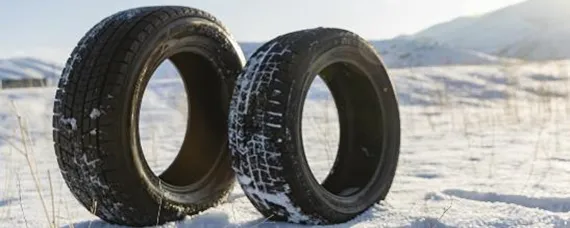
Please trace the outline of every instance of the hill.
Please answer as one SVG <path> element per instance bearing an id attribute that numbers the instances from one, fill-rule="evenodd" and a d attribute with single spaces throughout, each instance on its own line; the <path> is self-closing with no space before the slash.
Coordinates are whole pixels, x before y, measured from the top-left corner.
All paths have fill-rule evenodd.
<path id="1" fill-rule="evenodd" d="M 13 79 L 36 78 L 46 78 L 50 84 L 56 83 L 56 81 L 59 77 L 63 67 L 57 64 L 35 58 L 29 57 L 25 57 L 21 58 L 16 58 L 0 59 L 0 80 L 5 79 Z"/>
<path id="2" fill-rule="evenodd" d="M 500 63 L 503 59 L 483 53 L 466 49 L 454 48 L 439 42 L 435 42 L 428 39 L 417 39 L 406 37 L 400 37 L 388 40 L 371 40 L 370 43 L 378 52 L 381 56 L 385 64 L 390 68 L 400 68 L 426 66 L 459 65 L 472 65 L 493 64 Z M 247 58 L 263 43 L 240 43 L 240 44 Z"/>
<path id="3" fill-rule="evenodd" d="M 415 38 L 425 38 L 448 44 L 453 47 L 478 51 L 492 55 L 530 60 L 553 60 L 570 58 L 570 47 L 568 43 L 570 35 L 570 11 L 570 1 L 564 0 L 530 0 L 506 7 L 477 17 L 464 17 L 436 25 L 411 36 Z"/>

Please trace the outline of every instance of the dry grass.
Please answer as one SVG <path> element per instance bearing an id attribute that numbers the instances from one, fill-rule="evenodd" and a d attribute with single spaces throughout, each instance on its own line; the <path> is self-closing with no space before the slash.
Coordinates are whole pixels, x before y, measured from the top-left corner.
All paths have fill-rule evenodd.
<path id="1" fill-rule="evenodd" d="M 403 134 L 410 135 L 422 134 L 415 132 L 424 126 L 436 133 L 444 134 L 459 131 L 466 142 L 466 153 L 474 153 L 474 148 L 486 148 L 490 153 L 485 158 L 490 186 L 492 186 L 497 164 L 501 162 L 496 155 L 501 152 L 494 149 L 497 144 L 496 136 L 499 130 L 510 129 L 518 129 L 524 126 L 534 126 L 541 132 L 535 136 L 535 146 L 532 150 L 532 156 L 528 158 L 526 165 L 520 167 L 521 170 L 513 170 L 513 174 L 524 170 L 527 175 L 527 183 L 520 187 L 521 192 L 525 192 L 532 187 L 536 187 L 546 180 L 552 173 L 550 168 L 542 171 L 538 175 L 535 166 L 538 161 L 547 161 L 547 166 L 552 167 L 550 158 L 561 152 L 561 143 L 560 134 L 555 133 L 555 137 L 549 138 L 544 131 L 547 123 L 560 122 L 568 119 L 570 112 L 570 83 L 567 63 L 559 63 L 559 71 L 551 75 L 565 84 L 555 84 L 547 80 L 528 84 L 521 80 L 524 63 L 504 65 L 501 71 L 506 83 L 503 88 L 504 98 L 490 103 L 493 108 L 483 113 L 477 112 L 477 108 L 457 103 L 449 89 L 445 84 L 438 86 L 435 93 L 430 94 L 429 98 L 436 105 L 425 107 L 410 108 L 403 112 L 402 120 L 408 128 L 403 129 Z M 481 167 L 483 161 L 475 158 L 471 165 L 475 176 Z M 422 209 L 428 214 L 431 210 L 427 201 Z M 560 132 L 560 126 L 556 125 L 555 132 Z M 438 220 L 450 209 L 446 208 Z M 528 87 L 533 90 L 523 90 Z M 486 134 L 487 138 L 481 135 Z"/>
<path id="2" fill-rule="evenodd" d="M 31 138 L 29 136 L 28 132 L 28 128 L 22 119 L 22 117 L 18 111 L 16 105 L 12 102 L 13 111 L 17 119 L 18 123 L 19 130 L 20 135 L 21 145 L 23 149 L 19 151 L 22 156 L 24 156 L 33 179 L 35 185 L 35 189 L 41 202 L 42 207 L 50 228 L 54 228 L 58 226 L 55 219 L 55 210 L 56 209 L 52 210 L 53 217 L 50 217 L 50 213 L 45 199 L 42 193 L 42 190 L 39 178 L 38 177 L 38 172 L 36 167 L 36 163 L 32 153 L 33 153 L 30 144 L 32 144 Z M 55 202 L 56 201 L 52 200 L 52 208 L 55 208 Z M 51 177 L 49 178 L 50 189 L 52 185 Z"/>

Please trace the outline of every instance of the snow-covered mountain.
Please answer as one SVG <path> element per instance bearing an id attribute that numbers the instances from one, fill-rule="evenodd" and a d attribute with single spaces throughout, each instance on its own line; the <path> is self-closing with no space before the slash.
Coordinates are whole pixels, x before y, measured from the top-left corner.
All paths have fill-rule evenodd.
<path id="1" fill-rule="evenodd" d="M 9 79 L 40 78 L 46 78 L 50 84 L 54 83 L 59 77 L 63 68 L 62 66 L 55 63 L 50 62 L 30 57 L 26 57 L 22 58 L 16 58 L 0 59 L 0 80 L 5 79 Z"/>
<path id="2" fill-rule="evenodd" d="M 527 1 L 475 17 L 462 17 L 449 22 L 436 25 L 411 36 L 401 36 L 390 40 L 370 41 L 377 50 L 388 67 L 395 68 L 424 66 L 497 64 L 508 58 L 514 58 L 532 60 L 570 59 L 570 22 L 570 0 L 527 0 Z M 61 64 L 57 64 L 31 57 L 23 58 L 0 59 L 0 79 L 13 78 L 47 78 L 51 83 L 58 78 L 62 69 Z M 240 42 L 241 47 L 247 58 L 263 43 Z M 170 77 L 176 74 L 171 65 L 166 64 L 157 69 L 161 76 Z M 66 60 L 55 59 L 51 62 L 60 63 Z"/>
<path id="3" fill-rule="evenodd" d="M 507 7 L 476 17 L 464 17 L 433 26 L 412 36 L 416 38 L 427 38 L 451 45 L 456 48 L 469 49 L 493 55 L 531 60 L 546 60 L 570 58 L 570 22 L 570 0 L 528 0 L 527 1 Z"/>

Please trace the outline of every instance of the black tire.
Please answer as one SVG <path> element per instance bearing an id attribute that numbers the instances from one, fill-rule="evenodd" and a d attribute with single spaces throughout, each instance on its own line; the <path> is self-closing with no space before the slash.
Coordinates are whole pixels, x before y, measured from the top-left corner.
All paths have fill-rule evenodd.
<path id="1" fill-rule="evenodd" d="M 206 12 L 191 8 L 175 6 L 133 8 L 117 13 L 101 21 L 84 36 L 72 53 L 62 74 L 54 103 L 53 136 L 58 163 L 65 181 L 73 194 L 90 211 L 109 223 L 132 226 L 149 226 L 181 219 L 186 215 L 198 213 L 223 201 L 232 188 L 235 178 L 230 162 L 230 155 L 227 149 L 227 114 L 235 79 L 245 63 L 242 51 L 221 23 Z M 144 158 L 139 140 L 138 125 L 138 115 L 143 92 L 155 69 L 167 58 L 175 64 L 184 82 L 192 109 L 184 141 L 177 157 L 164 173 L 158 176 L 151 171 Z"/>
<path id="2" fill-rule="evenodd" d="M 260 47 L 252 56 L 238 79 L 230 107 L 229 124 L 229 144 L 233 159 L 232 164 L 238 179 L 247 197 L 264 216 L 272 220 L 306 224 L 334 224 L 348 221 L 385 198 L 393 180 L 398 161 L 400 145 L 400 125 L 398 103 L 388 74 L 375 50 L 363 39 L 348 31 L 330 28 L 317 28 L 290 33 L 276 38 Z M 340 138 L 338 154 L 332 169 L 322 185 L 316 181 L 305 158 L 301 132 L 301 119 L 305 97 L 316 74 L 321 76 L 331 91 L 338 109 L 340 128 Z"/>

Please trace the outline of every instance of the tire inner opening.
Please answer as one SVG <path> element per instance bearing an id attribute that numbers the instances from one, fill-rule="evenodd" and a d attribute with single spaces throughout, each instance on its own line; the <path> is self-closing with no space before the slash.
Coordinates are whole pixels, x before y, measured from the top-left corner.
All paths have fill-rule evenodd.
<path id="1" fill-rule="evenodd" d="M 172 56 L 161 64 L 154 73 L 145 89 L 139 116 L 139 131 L 141 148 L 148 167 L 165 183 L 172 186 L 182 187 L 192 185 L 207 179 L 216 167 L 220 157 L 224 151 L 226 126 L 225 112 L 222 108 L 222 89 L 220 77 L 212 64 L 203 56 L 188 52 L 183 52 Z"/>
<path id="2" fill-rule="evenodd" d="M 370 77 L 353 65 L 345 63 L 335 63 L 324 68 L 318 75 L 330 91 L 331 100 L 319 101 L 323 103 L 335 103 L 338 122 L 332 119 L 321 121 L 326 123 L 322 126 L 334 125 L 338 123 L 336 131 L 337 140 L 334 149 L 337 155 L 333 157 L 332 166 L 328 172 L 324 170 L 318 170 L 325 173 L 325 177 L 320 180 L 313 170 L 313 175 L 320 184 L 329 192 L 336 196 L 345 197 L 356 195 L 368 186 L 381 168 L 382 150 L 382 120 L 380 100 L 374 87 L 370 81 Z M 307 106 L 308 103 L 319 102 L 318 97 L 312 96 L 309 90 L 306 97 L 303 112 L 303 125 L 305 125 L 305 111 L 313 109 L 314 113 L 330 115 L 329 107 L 334 105 L 317 105 Z M 307 126 L 303 126 L 303 146 L 309 167 L 311 163 L 307 151 L 315 141 L 314 137 L 309 143 L 305 143 L 305 127 L 310 131 L 316 131 L 312 123 Z M 319 157 L 321 163 L 329 157 Z M 317 132 L 312 132 L 308 135 L 325 134 Z M 318 151 L 318 147 L 312 146 Z M 326 153 L 321 150 L 321 154 Z"/>
<path id="3" fill-rule="evenodd" d="M 317 75 L 312 82 L 304 102 L 303 112 L 301 121 L 302 131 L 302 138 L 305 155 L 306 160 L 314 177 L 319 183 L 323 182 L 331 169 L 338 151 L 339 137 L 339 121 L 335 101 L 329 89 L 321 77 Z"/>

